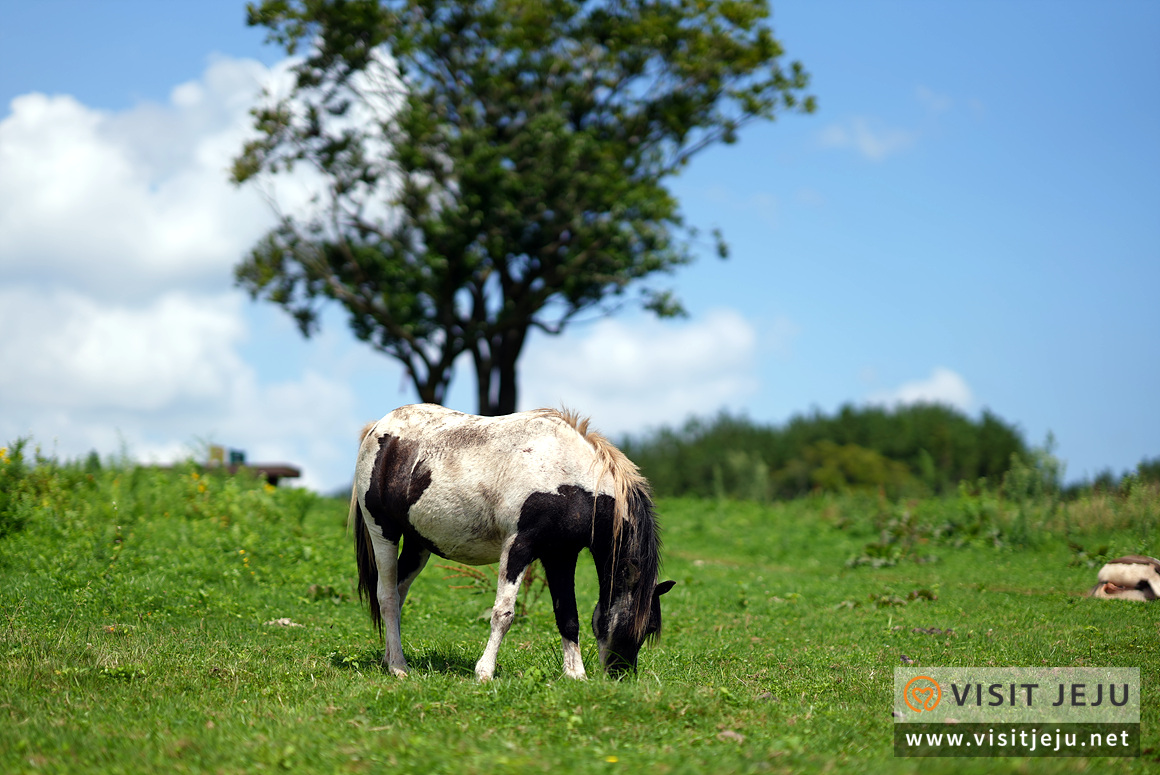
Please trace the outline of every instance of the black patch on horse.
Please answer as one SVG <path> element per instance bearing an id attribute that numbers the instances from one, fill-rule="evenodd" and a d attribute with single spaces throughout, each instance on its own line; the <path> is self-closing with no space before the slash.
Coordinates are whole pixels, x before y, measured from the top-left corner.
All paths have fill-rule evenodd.
<path id="1" fill-rule="evenodd" d="M 431 473 L 427 466 L 417 459 L 419 446 L 416 442 L 403 440 L 385 433 L 379 440 L 379 446 L 365 500 L 369 516 L 381 530 L 384 537 L 393 543 L 398 543 L 402 534 L 411 533 L 408 515 L 410 507 L 419 499 L 431 482 Z"/>
<path id="2" fill-rule="evenodd" d="M 509 553 L 508 581 L 514 583 L 524 567 L 534 559 L 541 560 L 552 599 L 557 627 L 562 637 L 577 644 L 580 630 L 575 593 L 575 571 L 579 552 L 590 544 L 599 524 L 606 531 L 614 515 L 615 499 L 602 493 L 594 502 L 592 493 L 575 485 L 561 485 L 555 493 L 539 492 L 531 494 L 522 505 L 516 538 Z"/>
<path id="3" fill-rule="evenodd" d="M 387 540 L 397 544 L 405 536 L 397 570 L 397 578 L 402 579 L 418 570 L 422 549 L 440 555 L 437 547 L 411 527 L 408 515 L 410 509 L 431 483 L 431 473 L 427 466 L 417 459 L 418 445 L 385 433 L 379 440 L 379 447 L 365 499 L 368 514 Z M 358 561 L 360 600 L 365 596 L 370 602 L 371 621 L 382 632 L 381 614 L 375 601 L 377 597 L 378 571 L 372 548 L 366 534 L 367 527 L 360 506 L 355 503 L 356 556 Z"/>
<path id="4" fill-rule="evenodd" d="M 560 549 L 579 551 L 590 543 L 598 526 L 607 528 L 613 518 L 615 503 L 610 495 L 602 494 L 597 498 L 594 506 L 592 493 L 580 487 L 572 485 L 561 485 L 555 493 L 539 492 L 530 494 L 522 505 L 516 534 L 530 543 L 537 557 L 545 552 Z"/>
<path id="5" fill-rule="evenodd" d="M 1147 601 L 1157 600 L 1157 596 L 1149 581 L 1141 579 L 1136 586 L 1136 589 L 1139 590 Z"/>

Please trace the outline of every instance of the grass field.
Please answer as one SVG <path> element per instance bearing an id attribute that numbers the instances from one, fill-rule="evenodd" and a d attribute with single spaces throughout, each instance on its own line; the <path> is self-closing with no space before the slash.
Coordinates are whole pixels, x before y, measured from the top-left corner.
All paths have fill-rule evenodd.
<path id="1" fill-rule="evenodd" d="M 1160 493 L 1150 488 L 1063 505 L 1045 499 L 1013 501 L 982 493 L 898 505 L 870 497 L 817 498 L 766 506 L 741 502 L 670 500 L 657 504 L 665 534 L 665 576 L 679 583 L 664 599 L 665 629 L 661 645 L 642 652 L 639 676 L 617 683 L 601 676 L 592 638 L 581 635 L 589 682 L 566 681 L 548 595 L 534 581 L 524 592 L 524 611 L 503 643 L 496 681 L 480 686 L 471 671 L 486 641 L 493 571 L 476 576 L 432 563 L 416 583 L 404 609 L 403 639 L 413 674 L 399 681 L 379 669 L 381 645 L 354 593 L 354 555 L 344 525 L 347 503 L 198 471 L 40 466 L 7 477 L 7 535 L 0 538 L 0 772 L 618 772 L 993 772 L 1149 772 L 1160 763 L 1158 607 L 1083 598 L 1104 558 L 1130 552 L 1157 555 Z M 1134 665 L 1142 668 L 1144 753 L 1139 759 L 894 759 L 892 744 L 892 675 L 906 659 L 917 665 Z M 584 556 L 577 574 L 583 621 L 595 600 L 595 574 Z"/>

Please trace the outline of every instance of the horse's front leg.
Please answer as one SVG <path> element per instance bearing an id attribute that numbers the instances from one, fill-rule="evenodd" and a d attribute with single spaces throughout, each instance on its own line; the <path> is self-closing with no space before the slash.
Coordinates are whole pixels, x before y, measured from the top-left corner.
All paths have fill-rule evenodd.
<path id="1" fill-rule="evenodd" d="M 579 630 L 579 621 L 575 593 L 575 573 L 577 554 L 570 554 L 547 556 L 541 558 L 553 603 L 556 623 L 562 639 L 563 665 L 565 675 L 574 679 L 587 679 L 578 642 Z"/>
<path id="2" fill-rule="evenodd" d="M 495 603 L 492 610 L 490 636 L 484 652 L 474 668 L 479 681 L 488 681 L 493 677 L 500 643 L 511 625 L 514 615 L 514 608 L 526 569 L 531 560 L 531 555 L 526 546 L 520 542 L 518 536 L 512 536 L 505 543 L 501 551 L 499 573 Z"/>
<path id="3" fill-rule="evenodd" d="M 398 543 L 384 537 L 371 540 L 378 572 L 377 599 L 381 616 L 385 645 L 383 664 L 394 675 L 402 677 L 407 676 L 407 666 L 401 645 L 400 612 L 403 597 L 400 593 L 398 581 Z"/>

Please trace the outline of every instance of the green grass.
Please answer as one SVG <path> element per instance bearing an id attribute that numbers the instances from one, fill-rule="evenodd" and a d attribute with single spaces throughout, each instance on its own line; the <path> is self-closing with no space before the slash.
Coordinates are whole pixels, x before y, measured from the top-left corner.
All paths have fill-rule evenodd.
<path id="1" fill-rule="evenodd" d="M 893 771 L 1146 772 L 1160 760 L 1156 607 L 1082 598 L 1104 556 L 1130 552 L 1153 554 L 1160 499 L 1154 491 L 1072 509 L 1049 503 L 1009 503 L 984 495 L 892 505 L 873 498 L 826 498 L 767 505 L 675 499 L 658 503 L 665 534 L 665 572 L 679 583 L 666 597 L 662 644 L 642 652 L 639 677 L 617 683 L 601 676 L 592 638 L 581 635 L 589 682 L 565 680 L 549 597 L 534 585 L 501 651 L 496 681 L 480 686 L 471 672 L 487 638 L 490 585 L 431 563 L 416 583 L 404 609 L 403 638 L 412 674 L 399 681 L 378 668 L 381 644 L 354 592 L 354 553 L 344 529 L 346 504 L 188 469 L 172 473 L 129 468 L 90 471 L 42 464 L 9 478 L 8 523 L 24 525 L 0 539 L 0 772 L 382 772 L 702 772 Z M 904 656 L 918 665 L 1113 665 L 1142 667 L 1144 755 L 1138 759 L 894 759 L 892 755 L 892 676 Z M 595 602 L 595 575 L 585 555 L 577 573 L 583 613 Z M 266 624 L 284 617 L 301 626 Z"/>

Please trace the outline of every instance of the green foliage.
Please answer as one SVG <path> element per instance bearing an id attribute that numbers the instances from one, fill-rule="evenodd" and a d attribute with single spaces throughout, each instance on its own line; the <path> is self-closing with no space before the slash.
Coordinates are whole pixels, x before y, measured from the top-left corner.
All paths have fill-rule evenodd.
<path id="1" fill-rule="evenodd" d="M 1136 478 L 1143 482 L 1155 484 L 1160 484 L 1160 456 L 1154 458 L 1141 460 L 1137 467 Z"/>
<path id="2" fill-rule="evenodd" d="M 725 413 L 710 421 L 691 419 L 679 432 L 665 427 L 643 438 L 625 440 L 624 449 L 650 479 L 656 492 L 668 496 L 690 495 L 765 499 L 798 497 L 813 492 L 883 492 L 890 497 L 953 492 L 960 481 L 976 483 L 983 478 L 997 487 L 1017 456 L 1020 461 L 1029 453 L 1018 431 L 987 411 L 976 421 L 951 408 L 938 405 L 916 405 L 892 409 L 846 406 L 830 418 L 819 413 L 794 418 L 782 427 L 762 426 Z"/>
<path id="3" fill-rule="evenodd" d="M 518 0 L 403 2 L 268 0 L 250 5 L 249 24 L 267 28 L 269 39 L 293 52 L 306 47 L 292 92 L 253 111 L 258 137 L 245 145 L 231 172 L 238 183 L 308 165 L 327 183 L 311 213 L 283 219 L 235 270 L 242 287 L 287 309 L 307 336 L 316 327 L 320 302 L 337 301 L 346 309 L 355 335 L 404 364 L 422 400 L 442 402 L 457 356 L 472 355 L 481 414 L 515 411 L 517 361 L 530 328 L 557 334 L 581 312 L 609 312 L 630 287 L 641 287 L 640 304 L 663 317 L 683 309 L 669 291 L 641 283 L 689 262 L 692 237 L 665 182 L 706 146 L 734 142 L 742 125 L 787 111 L 813 112 L 807 74 L 798 62 L 783 66 L 783 47 L 773 38 L 766 1 L 632 3 Z"/>
<path id="4" fill-rule="evenodd" d="M 1004 539 L 1018 506 L 998 490 L 963 486 L 950 496 L 897 503 L 866 493 L 817 495 L 774 505 L 688 498 L 657 501 L 665 539 L 665 576 L 679 582 L 665 597 L 663 641 L 642 653 L 638 679 L 611 681 L 598 674 L 596 649 L 586 632 L 580 636 L 590 681 L 565 680 L 551 605 L 530 605 L 506 637 L 496 681 L 480 686 L 471 672 L 487 638 L 489 595 L 433 562 L 416 581 L 404 609 L 403 639 L 413 674 L 401 681 L 380 669 L 381 645 L 354 593 L 354 553 L 344 527 L 347 504 L 189 465 L 166 471 L 113 461 L 99 467 L 37 459 L 21 466 L 23 528 L 0 539 L 0 772 L 328 772 L 531 773 L 840 771 L 864 773 L 925 771 L 931 767 L 892 757 L 891 670 L 905 659 L 918 665 L 1117 665 L 1142 667 L 1142 750 L 1160 747 L 1160 669 L 1152 651 L 1157 624 L 1151 606 L 1085 599 L 1100 559 L 1130 553 L 1155 554 L 1160 487 L 1142 483 L 1123 496 L 1092 492 L 1060 506 L 1031 528 L 1038 540 L 1025 546 Z M 1148 773 L 1155 765 L 1147 755 L 1138 759 L 956 759 L 953 771 Z M 595 573 L 583 561 L 576 577 L 581 608 L 597 600 Z M 868 542 L 882 544 L 895 563 L 846 565 Z"/>
<path id="5" fill-rule="evenodd" d="M 1022 501 L 1037 501 L 1047 497 L 1058 497 L 1062 486 L 1063 465 L 1053 454 L 1055 444 L 1053 436 L 1049 435 L 1046 444 L 1042 447 L 1034 448 L 1025 454 L 1013 454 L 1010 467 L 1003 477 L 1002 488 L 1004 494 L 1011 498 Z"/>
<path id="6" fill-rule="evenodd" d="M 62 488 L 72 488 L 81 498 L 90 492 L 95 481 L 93 471 L 100 472 L 100 463 L 94 452 L 81 464 L 73 463 L 62 465 L 51 459 L 44 458 L 37 447 L 30 461 L 26 453 L 29 439 L 18 439 L 6 447 L 0 447 L 0 538 L 23 529 L 36 510 L 49 503 L 54 492 Z"/>
<path id="7" fill-rule="evenodd" d="M 1011 549 L 1026 549 L 1065 539 L 1072 554 L 1071 564 L 1097 567 L 1113 557 L 1125 554 L 1149 554 L 1155 551 L 1152 541 L 1160 522 L 1160 485 L 1139 485 L 1120 497 L 1110 498 L 1097 491 L 1064 503 L 1058 498 L 1058 490 L 1044 488 L 1045 472 L 1058 471 L 1057 461 L 1043 449 L 1033 451 L 1032 458 L 1047 463 L 1041 469 L 1017 459 L 1002 488 L 973 487 L 963 482 L 954 496 L 894 502 L 879 496 L 872 507 L 866 506 L 874 538 L 847 561 L 847 567 L 890 567 L 904 561 L 921 564 L 939 561 L 942 551 L 967 547 Z M 1113 532 L 1120 535 L 1118 549 L 1091 541 L 1090 535 Z"/>
<path id="8" fill-rule="evenodd" d="M 821 440 L 805 447 L 801 452 L 801 456 L 792 460 L 773 476 L 780 493 L 815 491 L 841 492 L 882 489 L 892 494 L 915 490 L 918 483 L 905 464 L 887 458 L 879 452 L 854 444 L 840 445 L 830 440 Z"/>
<path id="9" fill-rule="evenodd" d="M 1052 514 L 1059 505 L 1064 465 L 1053 455 L 1054 439 L 1050 434 L 1043 448 L 1033 448 L 1025 455 L 1013 454 L 1010 468 L 1004 476 L 1002 486 L 1003 494 L 1017 504 L 1018 518 L 1011 532 L 1012 539 L 1025 543 L 1032 540 L 1030 525 L 1034 522 L 1042 522 Z"/>
<path id="10" fill-rule="evenodd" d="M 1067 498 L 1074 498 L 1089 491 L 1126 494 L 1135 486 L 1142 484 L 1160 485 L 1160 457 L 1142 459 L 1134 472 L 1127 472 L 1117 475 L 1110 469 L 1105 469 L 1090 480 L 1073 484 L 1065 488 L 1063 494 Z"/>
<path id="11" fill-rule="evenodd" d="M 9 447 L 0 448 L 0 538 L 21 529 L 26 519 L 23 507 L 26 494 L 26 467 L 24 462 L 23 451 L 27 443 L 27 439 L 19 439 Z"/>

